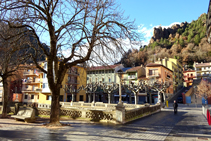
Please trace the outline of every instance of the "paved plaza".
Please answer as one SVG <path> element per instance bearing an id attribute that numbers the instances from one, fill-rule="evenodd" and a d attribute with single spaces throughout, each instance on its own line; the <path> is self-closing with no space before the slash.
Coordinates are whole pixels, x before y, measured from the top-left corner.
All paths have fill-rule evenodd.
<path id="1" fill-rule="evenodd" d="M 172 108 L 165 108 L 160 112 L 126 124 L 124 125 L 119 125 L 115 126 L 89 122 L 72 120 L 65 121 L 61 121 L 61 122 L 70 124 L 70 126 L 66 126 L 59 128 L 47 128 L 40 123 L 26 123 L 12 119 L 0 119 L 0 141 L 9 141 L 13 140 L 17 141 L 22 140 L 40 140 L 44 141 L 48 140 L 50 141 L 59 140 L 88 141 L 98 140 L 101 141 L 116 141 L 123 140 L 121 141 L 132 140 L 136 141 L 141 140 L 152 141 L 161 140 L 165 140 L 169 141 L 174 140 L 189 141 L 196 141 L 211 140 L 211 126 L 208 126 L 207 122 L 201 111 L 201 106 L 197 108 L 193 105 L 188 106 L 186 105 L 179 104 L 178 114 L 174 115 Z"/>

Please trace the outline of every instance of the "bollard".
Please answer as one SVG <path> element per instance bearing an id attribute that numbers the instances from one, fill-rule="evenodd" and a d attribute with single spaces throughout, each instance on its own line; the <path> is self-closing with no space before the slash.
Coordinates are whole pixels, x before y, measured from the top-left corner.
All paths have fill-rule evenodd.
<path id="1" fill-rule="evenodd" d="M 166 101 L 166 106 L 169 107 L 168 105 L 168 101 Z"/>

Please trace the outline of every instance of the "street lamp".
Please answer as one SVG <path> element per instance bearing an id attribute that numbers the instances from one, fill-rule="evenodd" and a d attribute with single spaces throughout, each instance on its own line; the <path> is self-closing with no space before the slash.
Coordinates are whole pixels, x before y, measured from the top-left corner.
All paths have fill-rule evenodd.
<path id="1" fill-rule="evenodd" d="M 123 105 L 122 98 L 121 85 L 121 72 L 118 72 L 119 80 L 119 101 L 118 105 Z"/>

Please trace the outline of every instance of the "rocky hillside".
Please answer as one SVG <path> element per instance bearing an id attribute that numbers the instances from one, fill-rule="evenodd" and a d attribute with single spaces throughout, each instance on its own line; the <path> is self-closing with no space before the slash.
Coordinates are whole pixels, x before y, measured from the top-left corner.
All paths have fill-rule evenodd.
<path id="1" fill-rule="evenodd" d="M 168 57 L 175 58 L 179 59 L 184 65 L 186 64 L 190 66 L 190 68 L 194 61 L 203 62 L 207 62 L 211 61 L 211 45 L 207 42 L 206 33 L 206 14 L 202 14 L 197 20 L 193 21 L 190 23 L 184 22 L 179 25 L 178 24 L 174 25 L 170 28 L 164 28 L 160 27 L 158 28 L 154 28 L 153 36 L 152 37 L 148 46 L 143 47 L 138 50 L 130 50 L 122 57 L 121 62 L 126 66 L 145 64 L 152 62 L 157 59 L 160 58 Z"/>

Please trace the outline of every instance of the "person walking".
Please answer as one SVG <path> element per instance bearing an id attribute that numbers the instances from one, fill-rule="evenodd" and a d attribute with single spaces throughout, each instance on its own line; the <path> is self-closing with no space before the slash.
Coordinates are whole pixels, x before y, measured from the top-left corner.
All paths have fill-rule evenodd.
<path id="1" fill-rule="evenodd" d="M 174 114 L 178 113 L 177 112 L 177 109 L 178 105 L 175 99 L 173 105 L 174 110 Z"/>

